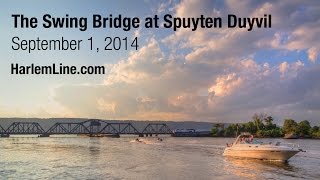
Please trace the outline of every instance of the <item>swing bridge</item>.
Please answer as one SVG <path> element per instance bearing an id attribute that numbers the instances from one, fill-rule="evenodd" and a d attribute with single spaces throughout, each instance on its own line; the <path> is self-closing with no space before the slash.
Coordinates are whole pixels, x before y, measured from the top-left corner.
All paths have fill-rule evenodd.
<path id="1" fill-rule="evenodd" d="M 108 122 L 100 120 L 92 119 L 94 120 L 87 120 L 79 123 L 75 122 L 58 122 L 52 125 L 49 129 L 45 130 L 38 122 L 13 122 L 6 128 L 0 125 L 0 131 L 1 137 L 8 137 L 11 135 L 38 135 L 38 137 L 48 137 L 51 135 L 84 135 L 92 137 L 102 137 L 107 136 L 116 137 L 120 137 L 120 135 L 137 135 L 141 137 L 145 136 L 160 135 L 172 135 L 173 131 L 164 123 L 149 123 L 140 131 L 129 122 Z"/>

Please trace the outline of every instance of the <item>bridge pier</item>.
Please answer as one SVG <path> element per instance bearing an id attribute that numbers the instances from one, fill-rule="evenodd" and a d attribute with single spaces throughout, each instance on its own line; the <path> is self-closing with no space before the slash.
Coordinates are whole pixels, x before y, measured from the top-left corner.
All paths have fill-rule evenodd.
<path id="1" fill-rule="evenodd" d="M 144 137 L 144 134 L 139 134 L 139 137 Z"/>
<path id="2" fill-rule="evenodd" d="M 8 134 L 1 134 L 0 138 L 1 137 L 3 138 L 10 137 L 10 135 Z"/>
<path id="3" fill-rule="evenodd" d="M 41 134 L 37 137 L 50 137 L 50 134 Z"/>
<path id="4" fill-rule="evenodd" d="M 119 138 L 120 138 L 120 134 L 112 134 L 112 135 L 108 137 Z"/>

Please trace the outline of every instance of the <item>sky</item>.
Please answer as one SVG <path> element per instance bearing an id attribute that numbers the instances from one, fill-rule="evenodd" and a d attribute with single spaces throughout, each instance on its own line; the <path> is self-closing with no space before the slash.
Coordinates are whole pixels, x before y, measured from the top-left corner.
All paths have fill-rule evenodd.
<path id="1" fill-rule="evenodd" d="M 248 122 L 255 113 L 266 113 L 274 117 L 277 122 L 283 122 L 283 118 L 292 118 L 299 121 L 306 119 L 315 124 L 320 124 L 320 67 L 319 63 L 320 39 L 320 1 L 313 0 L 307 1 L 290 0 L 276 1 L 239 1 L 235 0 L 215 1 L 210 0 L 194 1 L 190 0 L 170 1 L 147 0 L 143 1 L 74 1 L 43 1 L 37 0 L 25 2 L 13 0 L 2 2 L 0 9 L 0 50 L 1 54 L 0 69 L 0 117 L 37 117 L 41 118 L 62 117 L 71 117 L 113 119 L 195 121 L 220 122 Z M 138 28 L 127 32 L 117 29 L 89 29 L 84 32 L 74 29 L 14 29 L 11 16 L 15 13 L 41 18 L 46 13 L 56 16 L 84 16 L 89 18 L 94 13 L 108 16 L 109 14 L 143 18 L 148 16 L 170 14 L 176 17 L 197 17 L 202 15 L 214 17 L 235 14 L 240 17 L 252 17 L 272 14 L 272 28 L 262 29 L 255 28 L 249 32 L 245 29 L 234 28 L 206 29 L 191 30 L 182 28 L 177 31 L 162 28 L 152 29 Z M 87 50 L 72 52 L 35 52 L 30 54 L 22 51 L 12 51 L 11 46 L 11 39 L 14 35 L 26 39 L 52 39 L 63 36 L 70 39 L 87 39 L 91 37 L 102 40 L 107 36 L 116 36 L 132 38 L 139 37 L 139 50 L 94 53 Z M 10 63 L 30 64 L 34 63 L 44 65 L 61 62 L 67 65 L 104 65 L 108 72 L 104 75 L 10 75 Z"/>

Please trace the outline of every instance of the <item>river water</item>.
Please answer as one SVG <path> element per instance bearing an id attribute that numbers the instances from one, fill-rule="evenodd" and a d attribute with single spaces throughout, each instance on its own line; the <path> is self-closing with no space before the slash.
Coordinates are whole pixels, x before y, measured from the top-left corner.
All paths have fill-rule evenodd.
<path id="1" fill-rule="evenodd" d="M 294 140 L 272 139 L 263 139 L 263 141 L 271 142 L 277 141 L 298 143 L 307 152 L 300 152 L 287 163 L 240 159 L 226 158 L 222 156 L 225 144 L 232 141 L 234 139 L 222 138 L 183 138 L 163 137 L 164 142 L 157 142 L 155 138 L 142 138 L 146 143 L 139 143 L 133 141 L 135 137 L 107 138 L 67 137 L 33 138 L 20 137 L 18 138 L 0 138 L 0 179 L 136 179 L 162 179 L 166 180 L 171 179 L 177 180 L 194 179 L 200 180 L 205 179 L 313 179 L 320 179 L 320 140 Z"/>

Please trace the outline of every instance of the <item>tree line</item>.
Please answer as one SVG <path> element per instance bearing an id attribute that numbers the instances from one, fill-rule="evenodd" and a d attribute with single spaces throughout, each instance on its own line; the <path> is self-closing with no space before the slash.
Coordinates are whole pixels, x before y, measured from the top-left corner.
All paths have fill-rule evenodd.
<path id="1" fill-rule="evenodd" d="M 217 137 L 234 137 L 238 134 L 242 132 L 248 132 L 252 134 L 257 137 L 285 137 L 285 136 L 309 138 L 320 138 L 320 131 L 319 126 L 315 126 L 311 127 L 309 120 L 305 120 L 298 122 L 292 119 L 285 119 L 282 128 L 273 123 L 274 119 L 273 117 L 266 114 L 260 113 L 262 114 L 256 114 L 252 117 L 252 121 L 246 123 L 236 124 L 230 124 L 229 126 L 225 127 L 223 123 L 219 123 L 214 125 L 211 130 L 212 136 Z"/>

